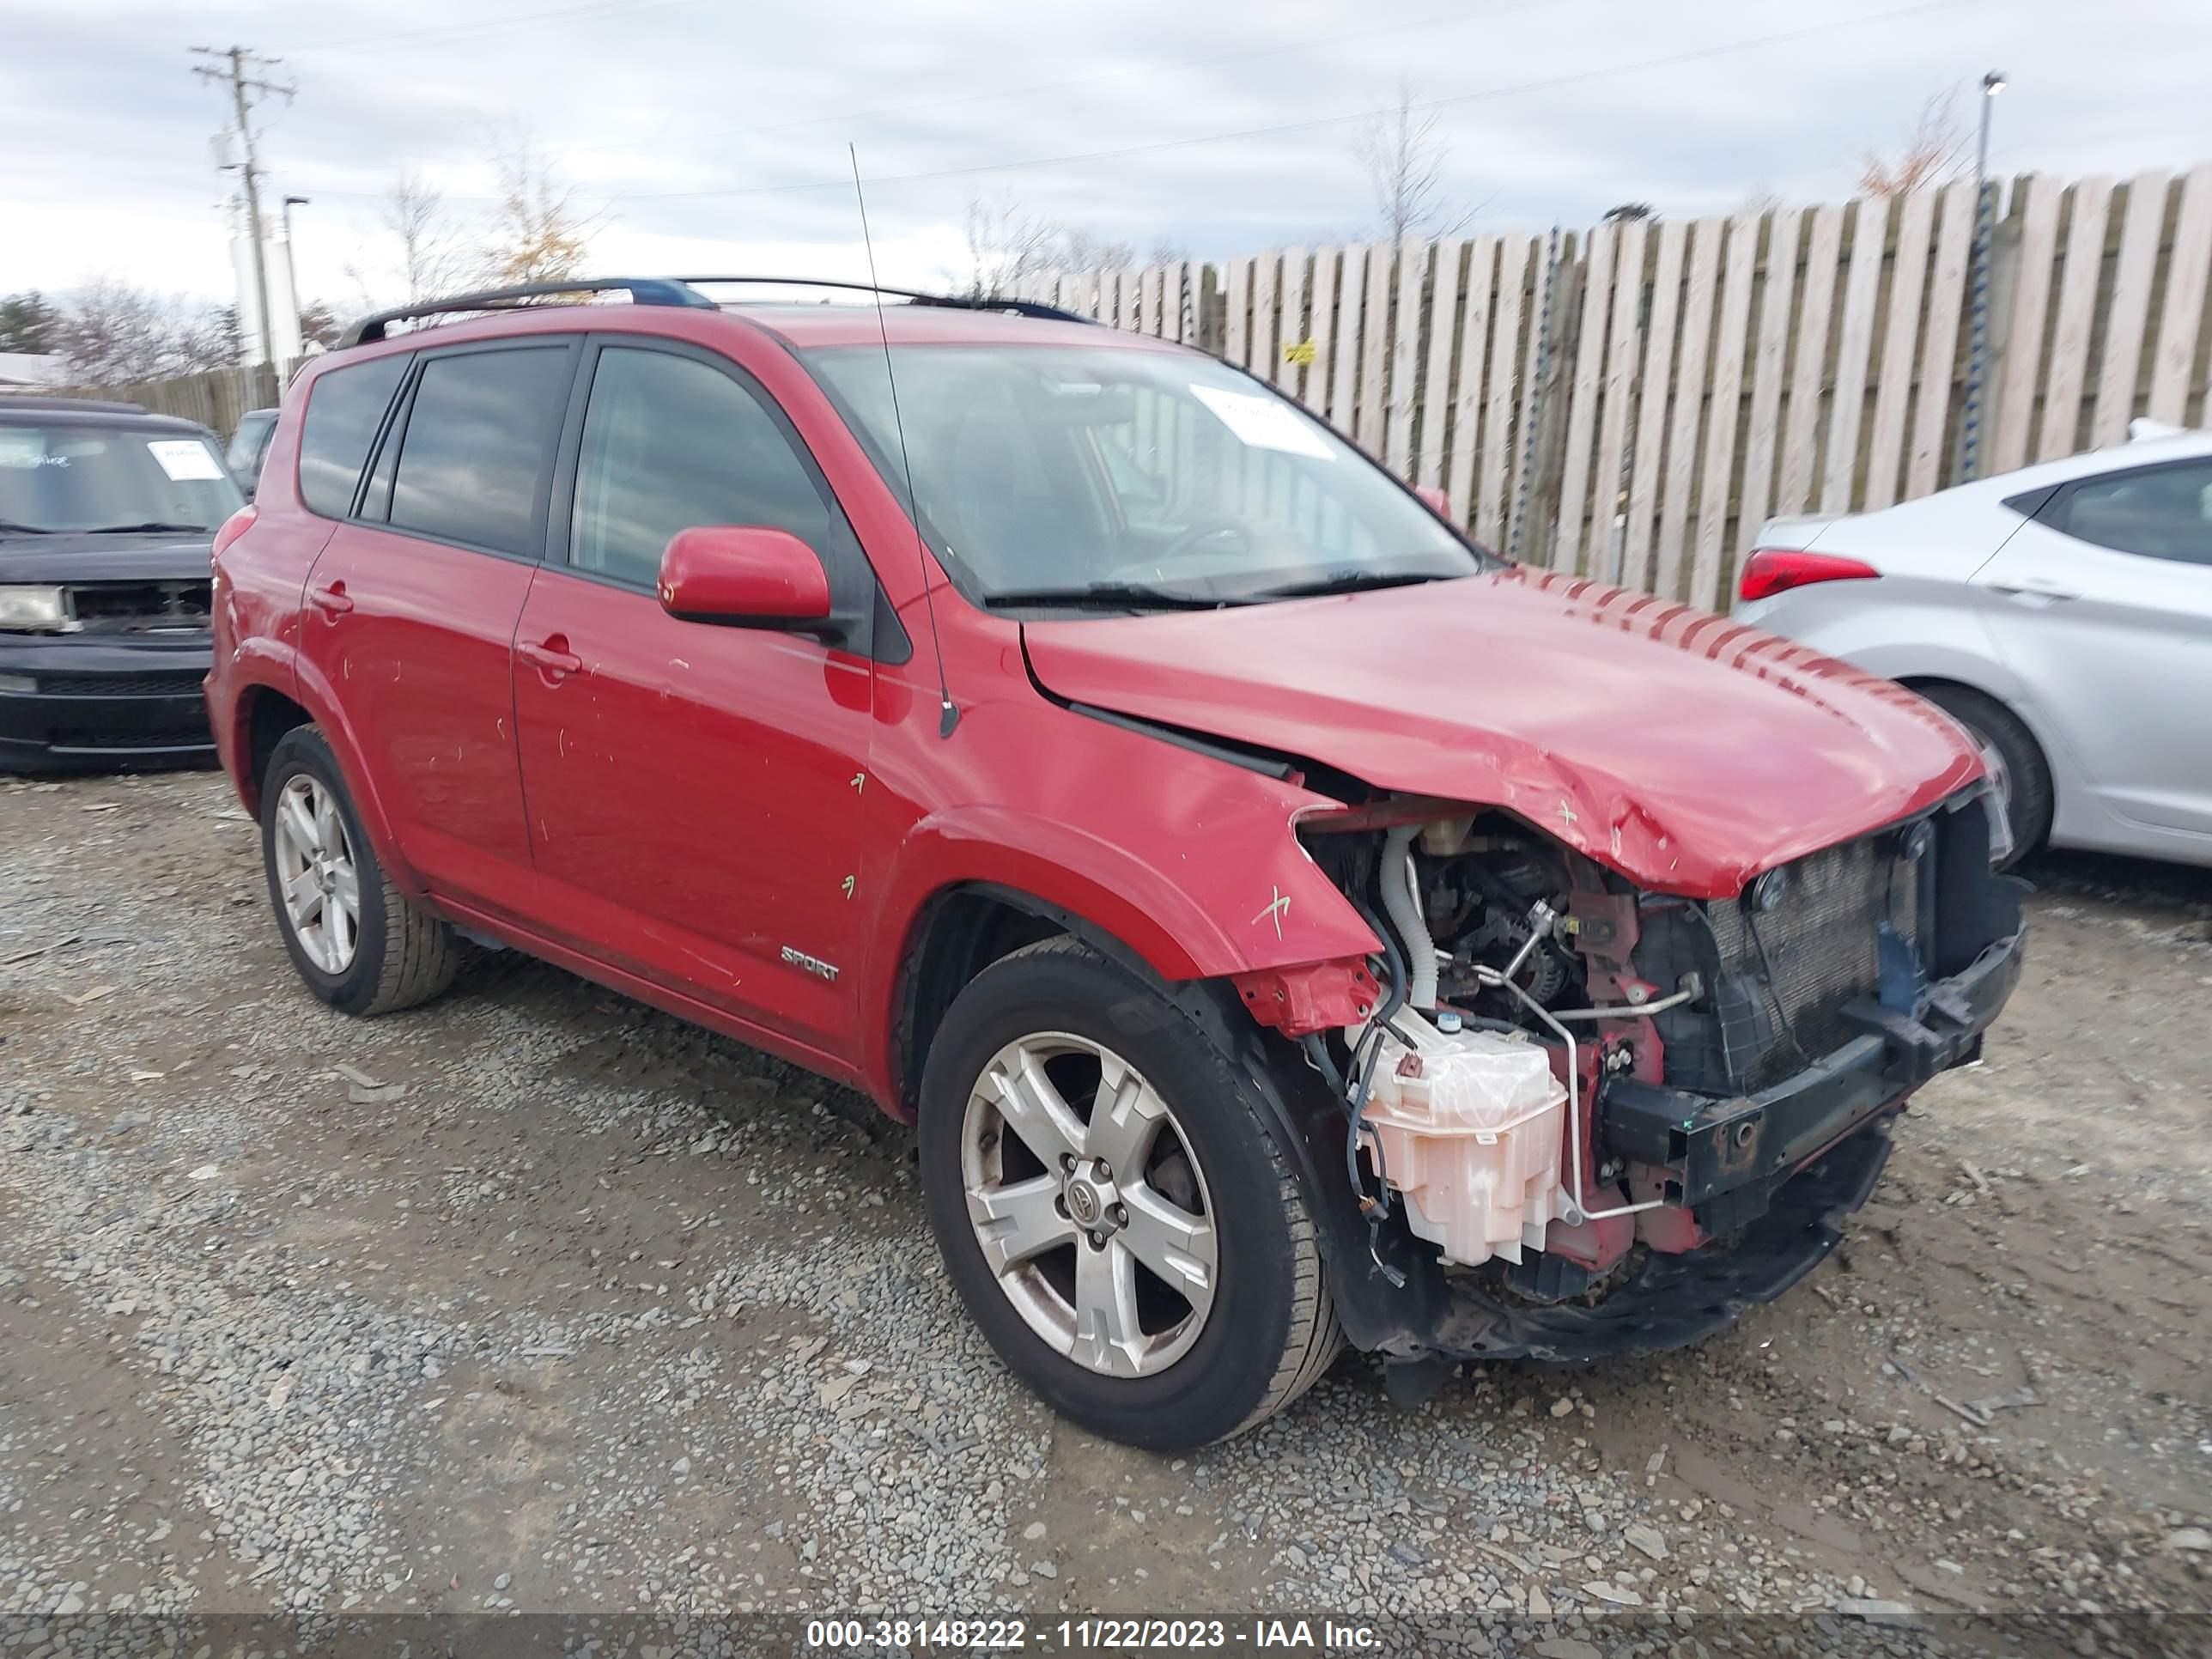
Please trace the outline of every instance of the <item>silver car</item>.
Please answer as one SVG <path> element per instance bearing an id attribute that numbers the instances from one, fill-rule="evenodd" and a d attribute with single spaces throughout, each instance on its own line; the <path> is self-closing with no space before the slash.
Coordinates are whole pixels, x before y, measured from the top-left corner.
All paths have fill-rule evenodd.
<path id="1" fill-rule="evenodd" d="M 1741 574 L 1735 616 L 1918 690 L 1966 726 L 1981 745 L 2006 794 L 2015 857 L 2044 842 L 2212 865 L 2212 432 L 2185 433 L 2139 422 L 2129 444 L 2019 470 L 1862 516 L 1769 520 Z"/>

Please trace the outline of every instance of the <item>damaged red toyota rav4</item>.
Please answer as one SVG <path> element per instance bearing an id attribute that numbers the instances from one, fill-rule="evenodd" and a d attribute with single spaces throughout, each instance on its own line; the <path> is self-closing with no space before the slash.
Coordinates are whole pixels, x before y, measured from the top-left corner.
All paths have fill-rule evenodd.
<path id="1" fill-rule="evenodd" d="M 851 1085 L 916 1128 L 924 1202 L 954 1287 L 1004 1362 L 1056 1409 L 1095 1432 L 1150 1448 L 1191 1447 L 1250 1426 L 1297 1397 L 1346 1343 L 1380 1356 L 1393 1394 L 1418 1398 L 1459 1360 L 1523 1357 L 1571 1364 L 1693 1341 L 1805 1275 L 1879 1180 L 1899 1106 L 1936 1073 L 1972 1059 L 2020 972 L 2021 886 L 1991 870 L 2003 821 L 1973 745 L 1917 696 L 1744 625 L 1494 558 L 1320 421 L 1211 357 L 1033 307 L 883 295 L 872 304 L 716 302 L 705 279 L 584 284 L 603 304 L 508 290 L 370 318 L 303 372 L 283 408 L 257 496 L 216 541 L 211 717 L 226 764 L 261 829 L 273 908 L 299 975 L 329 1005 L 364 1016 L 419 1003 L 450 982 L 467 940 L 521 949 Z"/>

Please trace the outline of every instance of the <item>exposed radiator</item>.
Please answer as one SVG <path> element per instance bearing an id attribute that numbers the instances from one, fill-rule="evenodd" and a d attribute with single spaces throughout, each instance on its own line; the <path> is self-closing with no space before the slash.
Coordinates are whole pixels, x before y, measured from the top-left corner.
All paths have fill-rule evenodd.
<path id="1" fill-rule="evenodd" d="M 1714 901 L 1706 907 L 1724 973 L 1771 988 L 1764 1012 L 1771 1018 L 1778 1002 L 1781 1016 L 1772 1045 L 1749 1067 L 1741 1086 L 1755 1091 L 1834 1050 L 1857 1033 L 1841 1012 L 1854 998 L 1877 994 L 1879 928 L 1887 920 L 1909 943 L 1918 938 L 1918 882 L 1916 865 L 1903 857 L 1905 831 L 1889 830 L 1819 852 L 1786 866 L 1771 908 L 1758 908 L 1759 883 L 1737 899 Z"/>

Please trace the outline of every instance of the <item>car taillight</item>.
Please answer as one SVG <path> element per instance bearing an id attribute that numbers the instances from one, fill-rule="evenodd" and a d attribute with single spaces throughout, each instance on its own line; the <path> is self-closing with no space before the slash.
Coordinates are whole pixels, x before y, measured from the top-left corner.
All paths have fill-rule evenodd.
<path id="1" fill-rule="evenodd" d="M 1739 586 L 1739 598 L 1744 601 L 1759 600 L 1796 587 L 1832 580 L 1877 578 L 1881 572 L 1856 559 L 1788 549 L 1764 548 L 1756 550 L 1742 568 Z"/>
<path id="2" fill-rule="evenodd" d="M 213 540 L 210 554 L 211 560 L 219 556 L 256 521 L 257 508 L 249 503 L 234 512 L 218 530 Z"/>

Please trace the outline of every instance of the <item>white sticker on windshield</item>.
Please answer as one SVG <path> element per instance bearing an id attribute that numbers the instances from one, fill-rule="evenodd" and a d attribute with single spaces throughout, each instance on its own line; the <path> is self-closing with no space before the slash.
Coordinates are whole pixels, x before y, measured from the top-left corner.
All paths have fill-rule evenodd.
<path id="1" fill-rule="evenodd" d="M 1190 391 L 1210 408 L 1239 441 L 1248 446 L 1273 449 L 1326 460 L 1335 458 L 1320 434 L 1291 406 L 1276 398 L 1193 384 Z"/>
<path id="2" fill-rule="evenodd" d="M 148 441 L 148 447 L 169 479 L 178 482 L 220 479 L 223 476 L 220 465 L 204 443 L 194 440 L 173 440 L 167 441 Z"/>

